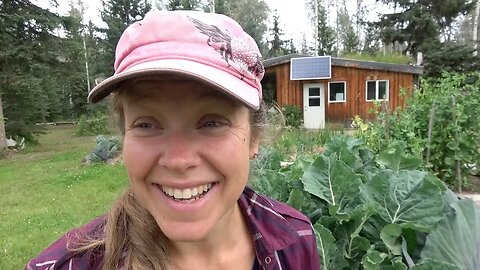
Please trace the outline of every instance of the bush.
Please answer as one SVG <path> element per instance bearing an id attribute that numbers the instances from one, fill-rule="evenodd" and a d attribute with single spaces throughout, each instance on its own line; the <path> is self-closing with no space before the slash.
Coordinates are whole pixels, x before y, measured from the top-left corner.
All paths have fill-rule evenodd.
<path id="1" fill-rule="evenodd" d="M 303 119 L 302 111 L 297 107 L 293 105 L 284 105 L 282 108 L 282 112 L 285 118 L 286 124 L 288 126 L 296 128 L 300 127 L 303 123 Z"/>
<path id="2" fill-rule="evenodd" d="M 109 117 L 102 113 L 98 113 L 91 116 L 82 115 L 78 122 L 78 128 L 74 135 L 81 136 L 85 136 L 102 135 L 110 134 L 114 133 L 112 128 L 110 124 Z"/>

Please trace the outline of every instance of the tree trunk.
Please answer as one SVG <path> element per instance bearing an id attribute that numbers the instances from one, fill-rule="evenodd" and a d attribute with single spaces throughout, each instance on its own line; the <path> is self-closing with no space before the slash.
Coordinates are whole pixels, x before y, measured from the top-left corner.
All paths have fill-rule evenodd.
<path id="1" fill-rule="evenodd" d="M 6 148 L 7 147 L 6 142 L 6 138 L 4 122 L 3 111 L 1 96 L 0 94 L 0 152 L 4 151 Z"/>
<path id="2" fill-rule="evenodd" d="M 472 37 L 474 49 L 474 55 L 477 55 L 478 51 L 478 22 L 480 14 L 480 0 L 478 0 L 476 4 L 476 7 L 473 19 L 473 35 Z"/>

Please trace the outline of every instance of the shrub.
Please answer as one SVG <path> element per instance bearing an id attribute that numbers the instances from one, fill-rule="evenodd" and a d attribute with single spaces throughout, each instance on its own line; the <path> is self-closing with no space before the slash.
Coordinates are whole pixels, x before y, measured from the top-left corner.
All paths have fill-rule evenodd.
<path id="1" fill-rule="evenodd" d="M 303 119 L 302 111 L 297 107 L 293 105 L 284 105 L 282 108 L 282 112 L 285 118 L 286 124 L 286 125 L 291 127 L 298 128 L 303 124 Z"/>
<path id="2" fill-rule="evenodd" d="M 74 135 L 81 136 L 87 136 L 107 134 L 111 134 L 113 133 L 108 116 L 102 113 L 98 113 L 91 116 L 82 115 L 78 122 L 78 128 Z"/>

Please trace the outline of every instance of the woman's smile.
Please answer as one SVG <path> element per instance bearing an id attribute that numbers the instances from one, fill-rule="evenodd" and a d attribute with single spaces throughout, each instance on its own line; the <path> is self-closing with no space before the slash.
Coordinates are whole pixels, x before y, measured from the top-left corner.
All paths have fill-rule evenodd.
<path id="1" fill-rule="evenodd" d="M 155 184 L 153 185 L 160 187 L 165 194 L 169 196 L 173 199 L 177 201 L 184 202 L 192 202 L 196 200 L 201 198 L 205 194 L 217 183 L 215 182 L 210 182 L 210 183 L 190 188 L 181 189 L 177 188 L 162 186 Z"/>

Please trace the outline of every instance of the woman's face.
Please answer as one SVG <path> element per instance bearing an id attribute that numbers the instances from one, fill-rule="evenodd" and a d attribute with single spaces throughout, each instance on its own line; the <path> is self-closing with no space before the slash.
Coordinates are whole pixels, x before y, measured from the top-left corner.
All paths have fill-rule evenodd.
<path id="1" fill-rule="evenodd" d="M 231 218 L 238 199 L 248 181 L 249 169 L 249 159 L 258 149 L 257 140 L 252 138 L 249 120 L 249 112 L 246 107 L 203 84 L 192 81 L 156 81 L 152 80 L 139 82 L 122 94 L 123 107 L 125 116 L 124 159 L 133 191 L 139 200 L 151 214 L 167 237 L 174 241 L 199 241 L 206 238 Z"/>

